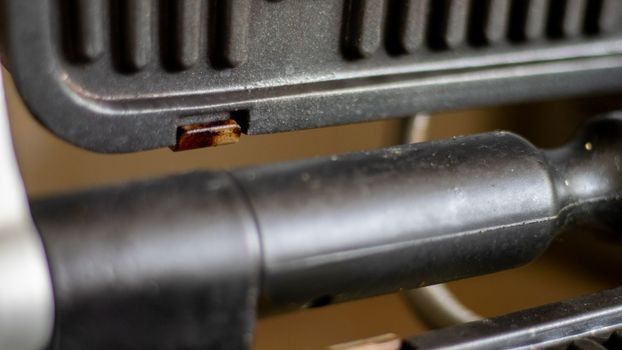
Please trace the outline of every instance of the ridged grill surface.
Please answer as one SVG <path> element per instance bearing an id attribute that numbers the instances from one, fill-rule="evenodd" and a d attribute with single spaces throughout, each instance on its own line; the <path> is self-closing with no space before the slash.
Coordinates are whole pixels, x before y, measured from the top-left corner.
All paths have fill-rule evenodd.
<path id="1" fill-rule="evenodd" d="M 234 118 L 246 134 L 264 134 L 360 122 L 427 112 L 555 98 L 619 91 L 622 87 L 622 0 L 32 0 L 0 0 L 0 54 L 12 73 L 24 100 L 38 120 L 58 135 L 80 146 L 103 152 L 129 152 L 175 145 L 179 126 L 217 122 Z"/>
<path id="2" fill-rule="evenodd" d="M 341 40 L 345 59 L 361 59 L 372 56 L 384 48 L 393 56 L 414 54 L 420 51 L 444 51 L 462 47 L 480 47 L 506 44 L 523 45 L 534 41 L 551 40 L 559 41 L 584 36 L 599 36 L 619 29 L 622 1 L 611 0 L 344 0 L 344 27 Z M 117 70 L 126 73 L 139 72 L 153 62 L 158 62 L 164 70 L 172 72 L 189 69 L 201 64 L 207 64 L 216 69 L 234 68 L 244 64 L 249 58 L 249 35 L 252 7 L 258 0 L 59 0 L 61 4 L 62 15 L 68 19 L 64 34 L 66 54 L 70 62 L 85 64 L 97 61 L 107 49 L 111 52 Z"/>
<path id="3" fill-rule="evenodd" d="M 358 53 L 360 57 L 370 56 L 373 52 L 381 47 L 380 40 L 384 27 L 388 28 L 388 51 L 399 54 L 411 54 L 423 49 L 443 50 L 466 46 L 490 46 L 504 42 L 513 43 L 522 43 L 537 40 L 573 38 L 580 36 L 605 34 L 615 30 L 619 25 L 622 2 L 615 0 L 422 0 L 395 0 L 390 2 L 387 13 L 383 12 L 385 1 L 353 1 L 347 7 L 349 14 L 348 20 L 352 28 L 346 40 L 350 52 Z M 382 17 L 386 17 L 387 25 L 383 24 Z"/>
<path id="4" fill-rule="evenodd" d="M 247 43 L 250 11 L 252 0 L 226 0 L 216 1 L 194 0 L 60 0 L 62 14 L 67 20 L 64 36 L 66 53 L 70 60 L 77 63 L 91 63 L 97 61 L 106 50 L 111 50 L 116 67 L 119 71 L 128 72 L 140 71 L 153 62 L 160 62 L 164 68 L 171 71 L 189 69 L 202 62 L 210 62 L 213 66 L 233 68 L 244 63 L 247 58 Z M 207 52 L 210 57 L 201 57 L 202 52 Z M 210 49 L 204 49 L 209 43 Z M 110 38 L 108 46 L 106 38 Z"/>

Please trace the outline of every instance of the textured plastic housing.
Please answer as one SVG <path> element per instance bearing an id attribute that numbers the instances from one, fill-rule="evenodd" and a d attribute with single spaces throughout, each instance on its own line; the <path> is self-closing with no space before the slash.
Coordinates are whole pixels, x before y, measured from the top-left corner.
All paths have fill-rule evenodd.
<path id="1" fill-rule="evenodd" d="M 34 115 L 54 133 L 79 146 L 102 152 L 128 152 L 175 145 L 178 127 L 234 118 L 249 135 L 365 121 L 437 110 L 622 90 L 622 0 L 189 0 L 0 0 L 3 57 L 16 81 L 21 94 Z"/>

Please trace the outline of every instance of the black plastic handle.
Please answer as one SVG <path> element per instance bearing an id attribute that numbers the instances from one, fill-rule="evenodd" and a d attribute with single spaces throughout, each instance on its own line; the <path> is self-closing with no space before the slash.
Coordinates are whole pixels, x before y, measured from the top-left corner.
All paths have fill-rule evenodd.
<path id="1" fill-rule="evenodd" d="M 567 226 L 585 222 L 619 228 L 622 208 L 622 116 L 592 120 L 574 140 L 560 149 L 543 152 L 515 134 L 498 132 L 373 151 L 223 173 L 198 173 L 32 202 L 33 215 L 43 237 L 51 265 L 57 305 L 57 341 L 61 349 L 239 349 L 248 346 L 259 293 L 275 308 L 321 305 L 494 272 L 528 263 L 544 251 L 556 233 Z"/>

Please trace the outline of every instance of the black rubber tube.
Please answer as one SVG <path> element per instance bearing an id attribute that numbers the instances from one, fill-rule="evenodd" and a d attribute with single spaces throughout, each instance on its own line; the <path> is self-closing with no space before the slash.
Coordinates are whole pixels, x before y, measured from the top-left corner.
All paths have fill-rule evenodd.
<path id="1" fill-rule="evenodd" d="M 619 227 L 622 198 L 622 118 L 614 116 L 592 120 L 574 140 L 560 149 L 543 152 L 515 134 L 498 132 L 380 150 L 221 173 L 198 173 L 32 202 L 32 212 L 45 243 L 54 282 L 57 307 L 56 341 L 61 349 L 194 349 L 216 347 L 236 350 L 249 344 L 258 293 L 274 308 L 316 306 L 489 273 L 525 264 L 543 252 L 555 235 L 566 226 L 581 223 Z"/>

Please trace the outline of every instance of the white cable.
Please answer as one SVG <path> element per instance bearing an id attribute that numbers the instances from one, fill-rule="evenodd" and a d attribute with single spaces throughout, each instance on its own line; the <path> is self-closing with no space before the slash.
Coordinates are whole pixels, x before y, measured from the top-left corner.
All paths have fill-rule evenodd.
<path id="1" fill-rule="evenodd" d="M 463 323 L 474 321 L 481 319 L 482 317 L 463 305 L 444 284 L 440 284 L 423 288 L 406 291 L 403 295 L 409 306 L 426 324 L 433 328 L 441 328 Z"/>

